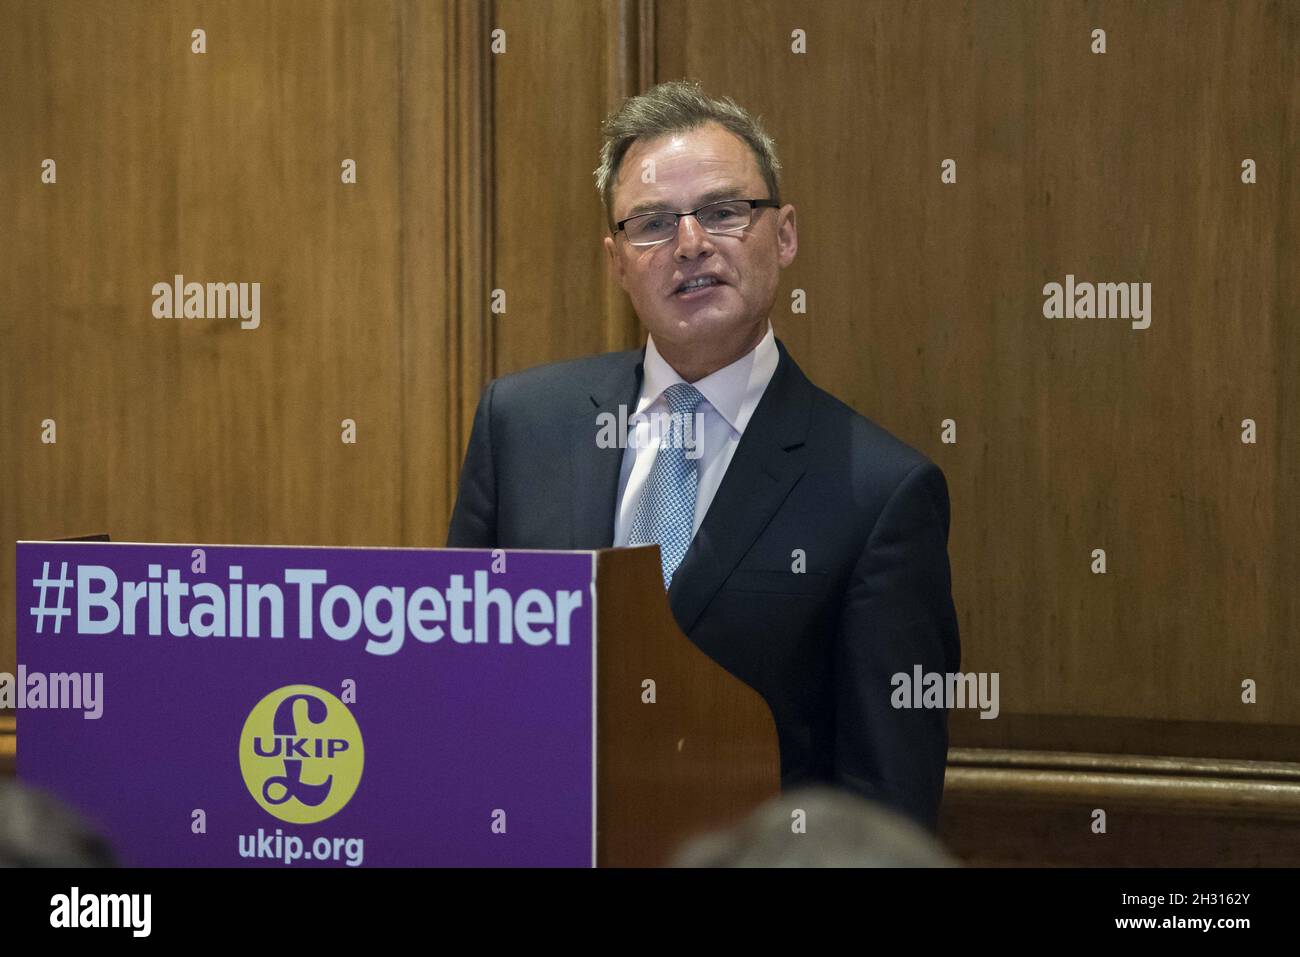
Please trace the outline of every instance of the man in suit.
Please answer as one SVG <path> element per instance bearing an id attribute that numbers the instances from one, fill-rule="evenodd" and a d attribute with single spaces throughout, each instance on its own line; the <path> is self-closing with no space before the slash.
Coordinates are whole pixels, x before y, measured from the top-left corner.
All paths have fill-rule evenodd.
<path id="1" fill-rule="evenodd" d="M 694 84 L 677 80 L 630 99 L 608 119 L 597 181 L 610 222 L 608 261 L 648 332 L 645 348 L 552 364 L 496 379 L 486 389 L 477 410 L 447 540 L 450 547 L 590 549 L 653 542 L 660 545 L 668 601 L 682 630 L 700 649 L 763 696 L 772 710 L 780 743 L 782 788 L 826 781 L 901 810 L 931 830 L 936 828 L 947 754 L 947 711 L 895 707 L 894 674 L 957 672 L 961 659 L 947 553 L 949 502 L 944 476 L 930 460 L 810 382 L 774 334 L 769 319 L 782 270 L 798 250 L 794 207 L 780 204 L 775 146 L 756 120 L 730 100 L 710 99 Z M 598 441 L 599 428 L 621 411 L 637 428 L 616 445 Z M 653 427 L 657 420 L 697 426 L 683 431 Z"/>

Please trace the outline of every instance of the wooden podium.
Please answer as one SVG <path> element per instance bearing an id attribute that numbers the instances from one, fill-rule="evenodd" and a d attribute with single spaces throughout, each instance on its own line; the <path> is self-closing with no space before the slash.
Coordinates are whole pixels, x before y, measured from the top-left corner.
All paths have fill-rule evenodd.
<path id="1" fill-rule="evenodd" d="M 779 791 L 779 746 L 771 711 L 759 695 L 699 650 L 679 629 L 666 600 L 657 546 L 586 551 L 373 549 L 89 542 L 19 542 L 18 656 L 30 673 L 103 676 L 103 715 L 37 707 L 17 712 L 18 777 L 61 798 L 98 826 L 126 863 L 148 866 L 225 866 L 279 862 L 338 863 L 341 842 L 356 838 L 356 864 L 387 866 L 662 866 L 692 836 L 732 824 Z M 202 808 L 217 830 L 202 838 L 187 827 L 192 808 Z M 445 605 L 432 582 L 448 583 Z"/>
<path id="2" fill-rule="evenodd" d="M 599 866 L 658 866 L 666 863 L 683 841 L 704 830 L 730 824 L 779 791 L 779 749 L 771 711 L 759 695 L 704 654 L 679 629 L 666 602 L 658 547 L 599 550 L 597 554 L 597 860 Z M 643 703 L 643 682 L 654 681 L 655 704 Z"/>

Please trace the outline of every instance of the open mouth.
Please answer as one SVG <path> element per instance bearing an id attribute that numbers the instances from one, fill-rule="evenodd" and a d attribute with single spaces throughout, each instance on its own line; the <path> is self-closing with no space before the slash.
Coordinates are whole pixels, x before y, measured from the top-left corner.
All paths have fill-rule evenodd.
<path id="1" fill-rule="evenodd" d="M 682 283 L 674 292 L 674 296 L 678 298 L 687 299 L 702 297 L 711 291 L 725 285 L 721 280 L 711 277 L 699 277 Z"/>

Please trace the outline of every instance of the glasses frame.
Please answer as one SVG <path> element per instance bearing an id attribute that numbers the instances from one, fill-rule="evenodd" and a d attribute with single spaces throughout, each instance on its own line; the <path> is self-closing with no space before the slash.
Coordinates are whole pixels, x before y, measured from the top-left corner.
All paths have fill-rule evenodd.
<path id="1" fill-rule="evenodd" d="M 753 211 L 760 208 L 780 208 L 780 203 L 772 199 L 753 199 L 729 198 L 710 202 L 690 211 L 676 212 L 665 210 L 639 213 L 616 223 L 614 233 L 622 232 L 627 242 L 631 245 L 643 248 L 662 244 L 675 238 L 682 218 L 693 215 L 699 223 L 698 214 L 712 207 L 725 204 L 745 203 L 749 205 L 751 212 L 749 222 L 737 228 L 713 231 L 708 229 L 701 224 L 701 228 L 711 235 L 723 235 L 742 231 L 752 226 L 756 215 Z M 647 216 L 674 216 L 673 228 L 671 234 L 663 239 L 646 242 L 636 242 L 630 239 L 625 229 L 627 222 Z"/>

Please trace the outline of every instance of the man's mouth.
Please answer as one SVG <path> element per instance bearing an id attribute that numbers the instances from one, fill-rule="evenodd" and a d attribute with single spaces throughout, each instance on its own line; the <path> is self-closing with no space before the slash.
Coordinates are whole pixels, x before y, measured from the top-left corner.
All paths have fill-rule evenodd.
<path id="1" fill-rule="evenodd" d="M 715 277 L 709 276 L 707 277 L 698 277 L 684 282 L 674 291 L 674 295 L 683 296 L 694 294 L 698 294 L 700 291 L 725 284 Z"/>

